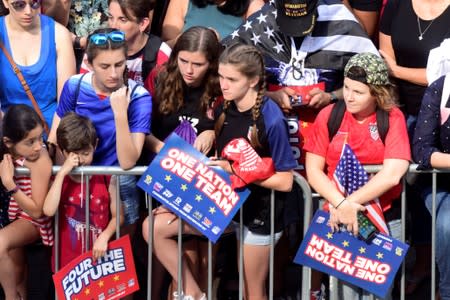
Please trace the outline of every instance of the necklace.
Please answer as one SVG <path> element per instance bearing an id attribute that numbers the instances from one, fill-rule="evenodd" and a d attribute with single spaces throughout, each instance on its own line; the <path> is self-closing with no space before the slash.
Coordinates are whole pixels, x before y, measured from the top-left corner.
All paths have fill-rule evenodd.
<path id="1" fill-rule="evenodd" d="M 417 21 L 419 34 L 418 38 L 420 41 L 423 40 L 423 36 L 427 31 L 433 23 L 435 19 L 431 20 L 431 21 L 428 25 L 424 30 L 425 31 L 422 31 L 420 21 L 418 15 L 417 17 Z"/>

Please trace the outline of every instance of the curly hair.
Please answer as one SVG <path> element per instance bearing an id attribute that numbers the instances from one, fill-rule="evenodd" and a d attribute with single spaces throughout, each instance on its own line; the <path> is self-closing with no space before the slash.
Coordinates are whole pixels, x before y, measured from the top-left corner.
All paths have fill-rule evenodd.
<path id="1" fill-rule="evenodd" d="M 159 104 L 159 112 L 164 115 L 170 114 L 179 110 L 184 105 L 184 98 L 183 94 L 184 88 L 184 81 L 178 66 L 178 56 L 180 51 L 197 52 L 203 53 L 209 63 L 209 67 L 202 81 L 205 88 L 200 101 L 200 111 L 206 114 L 207 110 L 212 99 L 213 99 L 221 94 L 217 72 L 218 68 L 218 60 L 222 47 L 218 40 L 216 35 L 212 30 L 205 27 L 197 26 L 191 28 L 186 31 L 177 39 L 166 66 L 165 71 L 161 72 L 156 81 L 155 96 L 155 103 Z"/>
<path id="2" fill-rule="evenodd" d="M 235 66 L 237 70 L 247 78 L 251 78 L 258 77 L 259 79 L 257 87 L 258 91 L 255 103 L 252 109 L 252 117 L 253 123 L 250 138 L 250 142 L 253 148 L 259 148 L 261 145 L 258 136 L 257 120 L 259 119 L 261 114 L 260 111 L 266 89 L 265 68 L 263 58 L 258 49 L 253 46 L 238 43 L 228 47 L 222 54 L 219 59 L 219 64 L 229 64 Z M 215 127 L 216 136 L 218 136 L 222 130 L 230 100 L 223 102 L 223 113 L 221 114 L 216 122 Z"/>

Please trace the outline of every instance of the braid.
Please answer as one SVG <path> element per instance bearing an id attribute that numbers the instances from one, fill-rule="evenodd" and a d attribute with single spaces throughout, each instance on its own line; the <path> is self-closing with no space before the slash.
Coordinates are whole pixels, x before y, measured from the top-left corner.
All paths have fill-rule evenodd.
<path id="1" fill-rule="evenodd" d="M 259 141 L 258 135 L 257 120 L 259 119 L 261 112 L 260 110 L 263 102 L 263 98 L 266 91 L 266 81 L 264 69 L 264 64 L 263 59 L 259 51 L 256 51 L 256 53 L 260 59 L 261 69 L 262 71 L 260 75 L 259 88 L 256 99 L 255 104 L 252 109 L 252 116 L 253 122 L 251 134 L 251 141 L 250 141 L 252 145 L 255 149 L 261 147 L 261 143 Z"/>

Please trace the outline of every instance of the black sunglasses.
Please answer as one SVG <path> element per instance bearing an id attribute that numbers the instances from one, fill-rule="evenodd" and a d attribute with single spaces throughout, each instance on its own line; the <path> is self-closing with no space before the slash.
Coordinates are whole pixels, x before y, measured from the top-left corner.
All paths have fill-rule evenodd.
<path id="1" fill-rule="evenodd" d="M 27 5 L 30 5 L 30 8 L 34 10 L 40 8 L 41 4 L 41 0 L 31 0 L 31 2 L 29 3 L 23 0 L 16 0 L 18 1 L 10 2 L 10 4 L 14 10 L 18 12 L 23 11 Z"/>

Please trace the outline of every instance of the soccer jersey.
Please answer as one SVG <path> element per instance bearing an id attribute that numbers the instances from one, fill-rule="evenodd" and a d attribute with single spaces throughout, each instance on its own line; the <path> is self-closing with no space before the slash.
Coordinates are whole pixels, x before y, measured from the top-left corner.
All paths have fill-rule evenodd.
<path id="1" fill-rule="evenodd" d="M 88 73 L 83 76 L 81 74 L 72 76 L 65 84 L 60 99 L 57 110 L 57 114 L 61 119 L 68 111 L 73 111 L 80 115 L 90 118 L 96 129 L 99 140 L 96 150 L 94 154 L 93 165 L 100 165 L 109 166 L 118 165 L 118 161 L 116 149 L 116 128 L 114 120 L 114 114 L 112 110 L 109 96 L 101 100 L 92 87 L 92 77 L 93 73 Z M 129 88 L 132 93 L 128 109 L 128 121 L 130 133 L 137 133 L 150 134 L 150 127 L 152 106 L 151 97 L 144 87 L 137 85 L 133 80 L 129 80 Z M 80 86 L 77 98 L 78 85 Z"/>
<path id="2" fill-rule="evenodd" d="M 306 142 L 304 147 L 306 151 L 324 157 L 326 164 L 326 172 L 331 179 L 340 158 L 343 146 L 345 142 L 349 144 L 356 156 L 362 164 L 382 164 L 385 159 L 398 159 L 411 160 L 410 146 L 404 117 L 401 111 L 397 108 L 393 108 L 389 115 L 389 128 L 384 145 L 379 135 L 376 120 L 376 114 L 374 113 L 361 123 L 356 120 L 352 114 L 347 111 L 345 112 L 340 126 L 336 134 L 330 143 L 329 141 L 327 124 L 333 105 L 329 105 L 322 110 L 318 115 L 314 123 L 312 133 Z M 384 197 L 380 197 L 381 206 L 385 209 L 389 208 L 390 201 L 400 194 L 399 185 L 395 190 L 388 192 L 389 194 Z"/>
<path id="3" fill-rule="evenodd" d="M 60 268 L 64 267 L 68 263 L 75 258 L 85 252 L 86 240 L 86 220 L 85 215 L 86 211 L 85 207 L 86 203 L 84 192 L 85 188 L 80 182 L 76 182 L 67 175 L 63 180 L 59 209 L 59 220 L 60 254 Z M 111 176 L 99 175 L 92 175 L 89 181 L 90 200 L 89 209 L 89 248 L 92 249 L 94 242 L 107 226 L 110 220 L 110 199 L 108 189 Z"/>
<path id="4" fill-rule="evenodd" d="M 293 169 L 296 165 L 289 143 L 287 124 L 281 111 L 277 104 L 269 98 L 265 98 L 261 108 L 261 116 L 257 121 L 257 125 L 261 147 L 255 149 L 259 156 L 272 158 L 276 171 L 288 171 Z M 249 184 L 247 187 L 252 191 L 243 206 L 244 212 L 244 224 L 249 227 L 250 231 L 261 234 L 270 234 L 270 196 L 271 190 L 262 187 L 255 184 Z M 238 111 L 234 102 L 231 102 L 227 110 L 223 127 L 216 141 L 218 153 L 220 154 L 228 142 L 236 138 L 243 137 L 250 141 L 250 134 L 253 123 L 251 109 L 243 112 Z M 282 230 L 284 224 L 282 219 L 283 207 L 287 193 L 276 192 L 275 211 L 275 231 L 278 232 Z M 220 106 L 216 113 L 216 118 L 223 112 Z"/>

